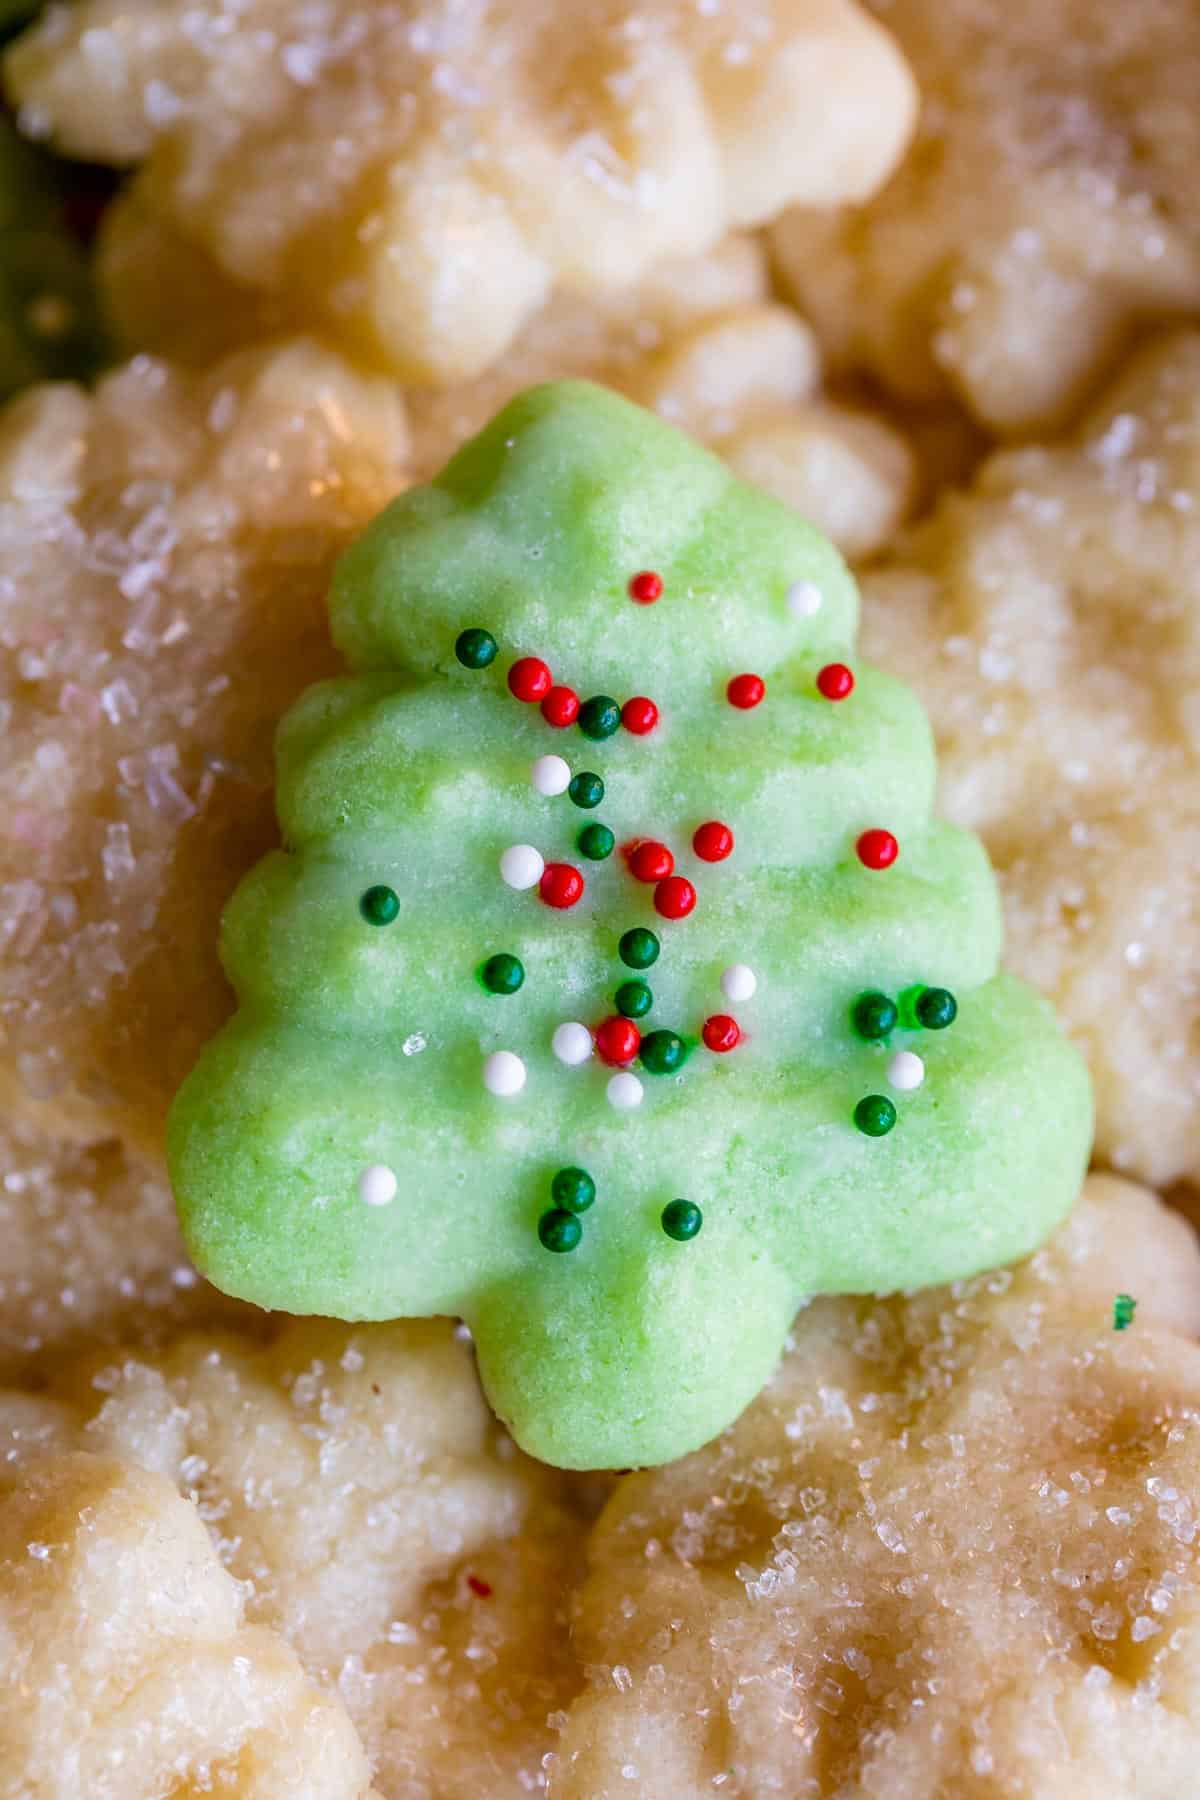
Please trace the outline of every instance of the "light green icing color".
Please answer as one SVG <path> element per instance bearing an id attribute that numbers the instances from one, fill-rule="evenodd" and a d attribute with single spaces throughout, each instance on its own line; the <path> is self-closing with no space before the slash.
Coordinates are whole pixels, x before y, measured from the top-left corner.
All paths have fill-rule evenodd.
<path id="1" fill-rule="evenodd" d="M 566 382 L 520 396 L 428 486 L 396 500 L 340 561 L 331 602 L 334 633 L 354 673 L 308 691 L 280 727 L 278 804 L 287 850 L 271 854 L 243 881 L 224 918 L 222 955 L 242 1005 L 179 1092 L 169 1123 L 171 1169 L 187 1239 L 199 1267 L 222 1288 L 263 1306 L 357 1318 L 457 1313 L 473 1328 L 488 1396 L 524 1448 L 573 1468 L 656 1463 L 691 1450 L 732 1420 L 769 1376 L 798 1302 L 816 1292 L 891 1290 L 960 1277 L 1030 1252 L 1076 1196 L 1090 1144 L 1088 1078 L 1045 1003 L 997 968 L 1002 933 L 994 880 L 979 843 L 931 817 L 935 757 L 926 718 L 906 689 L 860 664 L 851 699 L 832 705 L 813 686 L 824 661 L 852 659 L 857 593 L 835 550 L 812 529 L 661 422 L 602 389 Z M 611 1014 L 621 932 L 641 923 L 662 938 L 646 1029 L 673 1028 L 694 1043 L 709 1013 L 734 1012 L 746 1037 L 728 1056 L 696 1048 L 678 1076 L 642 1075 L 646 1099 L 633 1114 L 612 1109 L 601 1064 L 564 1068 L 549 1050 L 556 1024 Z M 655 734 L 593 743 L 510 698 L 504 673 L 518 655 L 541 655 L 581 696 L 650 694 L 663 713 Z M 700 897 L 689 919 L 662 921 L 619 855 L 591 865 L 573 849 L 583 822 L 668 841 Z M 863 1043 L 850 1028 L 852 1002 L 867 987 L 896 995 L 922 981 L 954 990 L 960 1015 L 944 1032 L 896 1031 L 889 1045 Z M 584 869 L 586 897 L 564 914 L 500 882 L 500 852 L 521 841 Z M 577 1251 L 551 1255 L 536 1236 L 556 1168 L 587 1168 L 598 1186 Z M 895 1099 L 899 1123 L 881 1140 L 854 1129 L 855 1103 L 887 1088 L 888 1055 L 905 1046 L 926 1058 L 925 1085 Z M 604 776 L 608 793 L 594 814 L 535 792 L 528 771 L 548 751 Z M 524 1092 L 499 1100 L 482 1086 L 483 1059 L 511 1048 L 529 1067 Z M 888 871 L 864 870 L 853 851 L 859 831 L 882 824 L 897 833 L 902 854 Z M 517 995 L 489 996 L 476 971 L 497 950 L 519 956 L 527 975 Z M 736 833 L 732 858 L 705 866 L 689 850 L 695 825 L 716 817 Z M 466 626 L 490 629 L 502 650 L 488 671 L 460 668 L 452 646 Z M 687 1244 L 666 1237 L 660 1214 L 673 1197 L 701 1205 L 704 1228 Z M 361 918 L 359 896 L 381 882 L 401 897 L 397 923 L 378 929 Z M 767 700 L 751 713 L 725 703 L 727 678 L 747 669 L 767 680 Z M 378 1162 L 396 1173 L 396 1199 L 372 1208 L 359 1197 L 359 1172 Z M 736 1006 L 721 995 L 721 969 L 738 961 L 756 971 L 758 993 Z M 812 619 L 793 618 L 784 596 L 802 578 L 824 595 Z M 632 604 L 627 580 L 648 567 L 665 581 L 657 605 Z"/>

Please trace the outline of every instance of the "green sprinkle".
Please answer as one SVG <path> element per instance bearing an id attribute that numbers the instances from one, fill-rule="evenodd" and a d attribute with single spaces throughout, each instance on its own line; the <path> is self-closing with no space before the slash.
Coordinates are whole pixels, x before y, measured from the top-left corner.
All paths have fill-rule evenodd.
<path id="1" fill-rule="evenodd" d="M 590 698 L 582 704 L 578 717 L 579 729 L 590 739 L 601 741 L 611 737 L 618 730 L 621 720 L 620 706 L 609 696 L 599 695 Z"/>
<path id="2" fill-rule="evenodd" d="M 605 794 L 605 783 L 599 775 L 590 771 L 581 771 L 572 777 L 567 790 L 570 799 L 578 807 L 590 810 L 601 804 Z"/>
<path id="3" fill-rule="evenodd" d="M 684 1199 L 675 1199 L 664 1207 L 661 1217 L 662 1229 L 667 1236 L 676 1241 L 685 1242 L 695 1237 L 700 1231 L 703 1221 L 701 1209 L 694 1203 Z"/>
<path id="4" fill-rule="evenodd" d="M 1113 1330 L 1122 1331 L 1132 1324 L 1137 1303 L 1136 1299 L 1127 1293 L 1120 1293 L 1115 1296 L 1113 1307 Z"/>
<path id="5" fill-rule="evenodd" d="M 583 1213 L 592 1205 L 596 1197 L 595 1182 L 588 1172 L 579 1167 L 571 1166 L 556 1171 L 551 1183 L 551 1196 L 557 1209 L 573 1214 Z"/>
<path id="6" fill-rule="evenodd" d="M 627 967 L 643 970 L 651 966 L 657 961 L 660 951 L 660 943 L 656 935 L 646 928 L 638 927 L 626 931 L 619 940 L 618 951 L 621 959 Z"/>
<path id="7" fill-rule="evenodd" d="M 645 1016 L 653 1007 L 653 994 L 646 982 L 631 979 L 624 982 L 616 989 L 615 1002 L 618 1012 L 629 1019 L 639 1019 Z"/>
<path id="8" fill-rule="evenodd" d="M 469 628 L 460 633 L 455 644 L 455 653 L 460 664 L 473 671 L 487 668 L 497 656 L 498 646 L 494 637 L 486 630 L 479 628 Z"/>
<path id="9" fill-rule="evenodd" d="M 400 908 L 399 896 L 387 885 L 374 885 L 362 894 L 359 905 L 361 915 L 368 924 L 378 927 L 390 925 L 398 916 Z"/>
<path id="10" fill-rule="evenodd" d="M 859 1131 L 868 1136 L 876 1138 L 886 1136 L 894 1127 L 897 1121 L 897 1110 L 889 1098 L 879 1095 L 868 1095 L 859 1101 L 854 1111 L 854 1122 Z"/>
<path id="11" fill-rule="evenodd" d="M 544 1213 L 538 1221 L 538 1234 L 540 1242 L 546 1250 L 559 1254 L 576 1250 L 582 1238 L 582 1224 L 571 1212 L 555 1208 Z"/>
<path id="12" fill-rule="evenodd" d="M 607 826 L 597 822 L 588 824 L 580 831 L 577 842 L 581 854 L 591 860 L 599 861 L 607 859 L 611 854 L 615 845 L 615 836 Z"/>
<path id="13" fill-rule="evenodd" d="M 895 1002 L 883 993 L 871 990 L 860 995 L 852 1007 L 852 1021 L 855 1032 L 862 1038 L 869 1041 L 885 1040 L 897 1024 L 899 1015 Z"/>
<path id="14" fill-rule="evenodd" d="M 676 1072 L 686 1059 L 686 1047 L 681 1037 L 673 1031 L 660 1029 L 650 1033 L 641 1039 L 640 1056 L 643 1066 L 652 1074 L 670 1074 Z"/>
<path id="15" fill-rule="evenodd" d="M 916 1001 L 915 1010 L 918 1021 L 925 1029 L 934 1030 L 944 1029 L 953 1023 L 957 1015 L 957 1003 L 953 994 L 944 988 L 926 987 Z"/>
<path id="16" fill-rule="evenodd" d="M 525 970 L 519 959 L 508 953 L 497 953 L 489 958 L 481 967 L 480 976 L 484 986 L 490 993 L 498 995 L 510 995 L 520 990 L 525 978 Z"/>

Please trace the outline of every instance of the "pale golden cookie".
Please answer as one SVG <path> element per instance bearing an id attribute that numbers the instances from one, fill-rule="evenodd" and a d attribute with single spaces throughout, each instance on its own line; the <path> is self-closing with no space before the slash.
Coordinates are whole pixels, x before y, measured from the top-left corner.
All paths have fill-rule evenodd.
<path id="1" fill-rule="evenodd" d="M 406 394 L 413 434 L 411 478 L 425 481 L 516 392 L 540 381 L 581 375 L 616 387 L 719 450 L 736 470 L 809 518 L 853 558 L 869 555 L 886 543 L 906 513 L 917 480 L 913 457 L 902 435 L 877 417 L 830 401 L 822 392 L 822 355 L 812 328 L 774 297 L 763 246 L 749 234 L 733 233 L 708 253 L 658 261 L 635 287 L 556 293 L 529 318 L 503 355 L 479 376 L 440 387 L 417 387 Z M 279 329 L 285 313 L 263 295 L 252 315 L 211 261 L 131 199 L 101 246 L 111 310 L 127 341 L 171 345 L 186 363 L 204 364 L 243 339 Z M 179 321 L 189 319 L 186 341 L 179 341 Z"/>
<path id="2" fill-rule="evenodd" d="M 936 730 L 943 811 L 983 835 L 1000 876 L 1006 905 L 1008 962 L 1049 995 L 1088 1055 L 1096 1086 L 1099 1154 L 1120 1169 L 1160 1184 L 1200 1173 L 1196 1113 L 1200 1084 L 1200 711 L 1200 335 L 1167 337 L 1138 356 L 1066 445 L 995 455 L 966 494 L 951 494 L 864 585 L 864 650 L 918 688 Z"/>
<path id="3" fill-rule="evenodd" d="M 249 1314 L 201 1281 L 182 1248 L 171 1194 L 162 1171 L 152 1162 L 140 1162 L 112 1142 L 86 1147 L 52 1143 L 12 1122 L 0 1132 L 0 1380 L 36 1378 L 84 1344 L 153 1340 L 187 1320 Z"/>
<path id="4" fill-rule="evenodd" d="M 206 1792 L 246 1800 L 369 1800 L 369 1762 L 341 1702 L 306 1677 L 294 1652 L 272 1631 L 245 1625 L 239 1586 L 221 1566 L 197 1513 L 161 1477 L 104 1456 L 60 1453 L 0 1474 L 0 1651 L 3 1655 L 5 1702 L 0 1709 L 0 1793 L 10 1800 L 161 1800 Z"/>
<path id="5" fill-rule="evenodd" d="M 86 1140 L 121 1133 L 144 1145 L 156 1141 L 169 1096 L 230 1002 L 216 958 L 217 916 L 241 873 L 274 838 L 272 740 L 279 715 L 307 683 L 335 667 L 323 602 L 334 555 L 398 487 L 409 442 L 401 405 L 390 383 L 356 374 L 333 355 L 302 342 L 242 355 L 194 377 L 141 357 L 105 379 L 92 398 L 71 387 L 31 389 L 0 418 L 0 691 L 6 746 L 0 773 L 0 1085 L 10 1107 Z"/>
<path id="6" fill-rule="evenodd" d="M 168 1476 L 196 1506 L 228 1571 L 245 1584 L 247 1618 L 280 1633 L 314 1677 L 339 1694 L 357 1725 L 387 1800 L 474 1800 L 483 1792 L 504 1800 L 535 1791 L 554 1738 L 546 1720 L 575 1694 L 581 1681 L 567 1640 L 567 1600 L 583 1559 L 586 1489 L 520 1455 L 494 1421 L 480 1394 L 469 1343 L 447 1320 L 361 1329 L 321 1323 L 290 1324 L 261 1344 L 251 1331 L 181 1337 L 158 1352 L 92 1356 L 61 1377 L 47 1395 L 0 1394 L 0 1465 L 39 1467 L 54 1452 L 81 1447 Z"/>
<path id="7" fill-rule="evenodd" d="M 849 1800 L 1044 1800 L 1105 1794 L 1163 1800 L 1193 1791 L 1200 1736 L 1193 1710 L 1200 1664 L 1196 1538 L 1200 1523 L 1200 1254 L 1189 1228 L 1144 1191 L 1096 1178 L 1055 1241 L 1023 1266 L 904 1300 L 824 1300 L 799 1315 L 791 1351 L 767 1392 L 722 1439 L 681 1463 L 622 1481 L 593 1533 L 579 1640 L 592 1690 L 572 1708 L 550 1779 L 555 1800 L 681 1799 L 702 1794 Z M 1116 1290 L 1138 1297 L 1133 1326 L 1113 1331 Z"/>
<path id="8" fill-rule="evenodd" d="M 1093 0 L 872 0 L 913 64 L 923 101 L 917 140 L 894 180 L 867 206 L 833 212 L 797 211 L 780 224 L 774 238 L 782 270 L 837 361 L 865 368 L 909 401 L 928 402 L 952 388 L 987 426 L 1003 436 L 1060 423 L 1086 396 L 1139 322 L 1200 308 L 1200 217 L 1195 172 L 1200 150 L 1200 14 L 1192 0 L 1115 0 L 1098 7 Z"/>
<path id="9" fill-rule="evenodd" d="M 794 201 L 823 206 L 868 195 L 893 167 L 909 135 L 915 105 L 911 77 L 887 35 L 851 0 L 738 0 L 713 8 L 679 0 L 524 0 L 521 6 L 441 0 L 364 8 L 355 0 L 331 0 L 317 8 L 297 0 L 89 0 L 74 10 L 56 9 L 9 54 L 7 78 L 25 129 L 78 156 L 145 165 L 128 204 L 137 235 L 148 213 L 214 260 L 254 330 L 264 301 L 288 321 L 320 326 L 408 376 L 445 381 L 476 373 L 497 357 L 552 290 L 626 287 L 660 256 L 703 251 L 734 227 L 765 222 Z M 189 332 L 185 311 L 164 347 L 175 353 Z M 125 229 L 126 203 L 117 204 L 109 230 L 119 240 Z"/>

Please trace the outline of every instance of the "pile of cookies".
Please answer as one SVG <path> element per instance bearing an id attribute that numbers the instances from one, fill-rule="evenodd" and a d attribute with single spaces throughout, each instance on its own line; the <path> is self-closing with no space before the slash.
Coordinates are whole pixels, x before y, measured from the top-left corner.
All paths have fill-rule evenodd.
<path id="1" fill-rule="evenodd" d="M 3 78 L 26 140 L 123 173 L 91 256 L 114 350 L 94 385 L 27 384 L 0 416 L 0 1094 L 0 1621 L 24 1704 L 0 1723 L 0 1792 L 122 1800 L 187 1792 L 428 1800 L 492 1796 L 970 1796 L 1187 1793 L 1199 1745 L 1200 1254 L 1185 1215 L 1200 1168 L 1200 720 L 1190 690 L 1200 662 L 1200 386 L 1199 18 L 1189 0 L 874 0 L 588 0 L 571 8 L 394 0 L 82 0 L 50 8 L 7 49 Z M 1053 1243 L 1020 1267 L 906 1298 L 816 1301 L 800 1314 L 778 1377 L 729 1433 L 682 1462 L 639 1475 L 568 1477 L 520 1454 L 482 1403 L 467 1334 L 447 1321 L 353 1327 L 269 1318 L 210 1290 L 184 1256 L 162 1165 L 169 1098 L 232 1002 L 216 957 L 218 916 L 232 888 L 272 841 L 275 724 L 306 685 L 337 670 L 324 609 L 332 561 L 389 498 L 428 476 L 517 389 L 569 373 L 600 379 L 675 422 L 829 534 L 861 573 L 866 653 L 922 695 L 939 741 L 942 811 L 983 836 L 1002 880 L 1010 965 L 1052 998 L 1093 1072 L 1099 1171 Z"/>

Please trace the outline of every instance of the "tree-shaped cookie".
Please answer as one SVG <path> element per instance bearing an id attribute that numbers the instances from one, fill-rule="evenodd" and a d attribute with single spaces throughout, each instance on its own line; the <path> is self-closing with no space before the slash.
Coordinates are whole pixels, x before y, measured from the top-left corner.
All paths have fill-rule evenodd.
<path id="1" fill-rule="evenodd" d="M 977 840 L 932 818 L 934 758 L 927 720 L 907 689 L 854 661 L 854 583 L 828 542 L 667 426 L 602 389 L 566 382 L 520 396 L 428 486 L 394 501 L 340 562 L 331 599 L 333 633 L 353 673 L 309 690 L 281 725 L 277 805 L 286 845 L 249 874 L 226 911 L 222 954 L 242 1005 L 180 1091 L 169 1126 L 172 1173 L 189 1245 L 217 1285 L 265 1306 L 359 1318 L 450 1313 L 468 1320 L 491 1401 L 526 1449 L 569 1467 L 654 1463 L 698 1446 L 734 1417 L 770 1374 L 798 1303 L 815 1292 L 895 1289 L 965 1275 L 1030 1251 L 1075 1197 L 1090 1141 L 1086 1074 L 1041 999 L 997 970 L 1001 926 L 992 875 Z"/>

